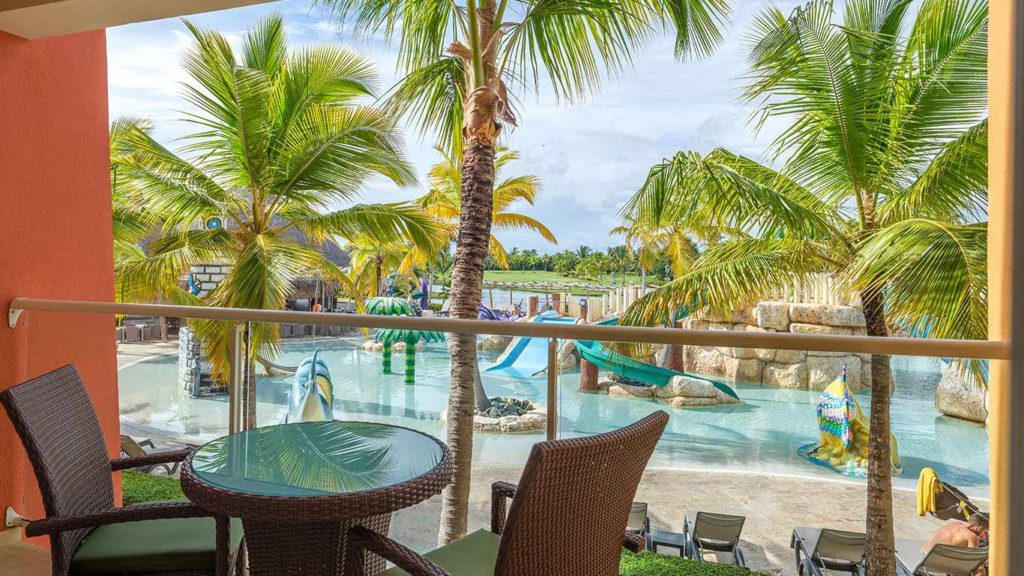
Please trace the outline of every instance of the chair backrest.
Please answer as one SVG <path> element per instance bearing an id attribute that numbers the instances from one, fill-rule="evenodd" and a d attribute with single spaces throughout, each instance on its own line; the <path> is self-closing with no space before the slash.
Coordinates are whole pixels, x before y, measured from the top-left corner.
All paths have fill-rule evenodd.
<path id="1" fill-rule="evenodd" d="M 122 452 L 128 457 L 139 457 L 144 456 L 147 454 L 140 444 L 128 435 L 120 435 L 120 447 Z"/>
<path id="2" fill-rule="evenodd" d="M 33 467 L 42 496 L 47 517 L 79 515 L 107 510 L 115 506 L 109 459 L 97 415 L 76 369 L 69 365 L 13 387 L 0 394 L 0 399 L 21 439 Z M 51 550 L 55 575 L 65 573 L 72 556 L 91 528 L 64 532 L 51 538 Z"/>
<path id="3" fill-rule="evenodd" d="M 738 544 L 746 517 L 740 516 L 702 512 L 698 512 L 694 521 L 693 533 L 695 538 L 702 540 L 708 540 L 728 543 L 734 545 Z"/>
<path id="4" fill-rule="evenodd" d="M 633 500 L 644 469 L 668 420 L 666 412 L 658 411 L 625 428 L 594 436 L 538 443 L 534 445 L 513 499 L 502 535 L 495 570 L 495 576 L 617 576 L 622 545 Z"/>
<path id="5" fill-rule="evenodd" d="M 812 557 L 822 558 L 857 563 L 862 562 L 865 551 L 866 534 L 830 529 L 822 529 L 815 549 L 812 553 Z"/>
<path id="6" fill-rule="evenodd" d="M 973 548 L 941 544 L 937 544 L 931 548 L 915 571 L 915 574 L 958 576 L 969 576 L 988 560 L 988 550 L 984 548 Z"/>
<path id="7" fill-rule="evenodd" d="M 648 529 L 649 522 L 648 511 L 648 504 L 645 502 L 632 502 L 626 528 L 642 534 L 645 534 Z"/>

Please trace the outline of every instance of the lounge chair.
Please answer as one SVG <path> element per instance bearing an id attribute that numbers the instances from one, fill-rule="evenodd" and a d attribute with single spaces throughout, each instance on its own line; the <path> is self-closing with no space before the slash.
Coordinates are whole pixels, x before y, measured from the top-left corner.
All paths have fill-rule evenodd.
<path id="1" fill-rule="evenodd" d="M 796 527 L 793 532 L 791 546 L 795 551 L 796 563 L 800 576 L 826 576 L 834 572 L 839 572 L 861 576 L 865 574 L 863 562 L 866 543 L 866 534 L 823 528 Z"/>
<path id="2" fill-rule="evenodd" d="M 145 439 L 138 441 L 127 435 L 121 435 L 121 446 L 120 447 L 122 456 L 129 458 L 141 458 L 147 456 L 159 454 L 172 451 L 165 450 L 148 452 L 143 447 L 156 448 L 150 439 Z M 143 473 L 150 473 L 157 468 L 163 468 L 168 476 L 173 475 L 178 469 L 180 462 L 176 461 L 173 462 L 163 462 L 140 466 L 135 469 Z"/>
<path id="3" fill-rule="evenodd" d="M 493 484 L 492 518 L 491 531 L 480 530 L 422 556 L 383 535 L 364 527 L 352 528 L 348 545 L 348 574 L 364 576 L 365 553 L 370 552 L 396 565 L 380 576 L 447 576 L 451 575 L 512 576 L 563 576 L 568 575 L 615 576 L 619 574 L 620 552 L 623 546 L 634 551 L 643 550 L 644 542 L 638 535 L 626 530 L 633 498 L 647 462 L 668 420 L 666 412 L 658 411 L 625 428 L 591 437 L 542 442 L 534 445 L 518 486 L 503 482 Z M 506 517 L 506 498 L 513 499 Z"/>
<path id="4" fill-rule="evenodd" d="M 925 543 L 921 541 L 909 540 L 897 540 L 896 545 L 897 561 L 901 570 L 908 576 L 970 576 L 988 561 L 988 548 L 973 548 L 940 544 L 933 546 L 926 554 L 922 551 Z"/>
<path id="5" fill-rule="evenodd" d="M 53 575 L 108 573 L 127 574 L 179 573 L 226 576 L 229 564 L 229 522 L 227 518 L 216 517 L 188 501 L 158 502 L 115 507 L 112 472 L 140 466 L 181 460 L 190 454 L 188 450 L 156 453 L 140 457 L 109 460 L 99 421 L 76 369 L 69 365 L 1 392 L 0 400 L 23 444 L 36 476 L 47 518 L 28 522 L 24 530 L 29 537 L 49 535 Z M 230 530 L 237 537 L 242 536 L 240 530 Z"/>
<path id="6" fill-rule="evenodd" d="M 735 565 L 745 567 L 745 559 L 739 545 L 740 538 L 745 521 L 745 517 L 732 515 L 702 512 L 687 511 L 684 521 L 683 532 L 688 557 L 698 561 L 704 561 L 703 555 L 706 551 L 730 553 Z"/>
<path id="7" fill-rule="evenodd" d="M 646 541 L 651 533 L 649 516 L 648 515 L 648 504 L 645 502 L 632 502 L 626 529 L 637 534 Z"/>

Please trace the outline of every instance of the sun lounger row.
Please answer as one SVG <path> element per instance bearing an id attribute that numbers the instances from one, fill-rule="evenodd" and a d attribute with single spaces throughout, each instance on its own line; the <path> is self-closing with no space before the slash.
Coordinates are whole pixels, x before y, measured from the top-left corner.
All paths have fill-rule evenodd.
<path id="1" fill-rule="evenodd" d="M 648 549 L 655 551 L 660 547 L 677 548 L 680 555 L 695 560 L 704 561 L 706 552 L 728 553 L 735 565 L 746 567 L 746 562 L 739 544 L 745 517 L 687 510 L 684 520 L 682 534 L 651 529 L 646 503 L 636 502 L 631 510 L 629 528 L 644 537 Z M 866 576 L 864 565 L 866 534 L 826 528 L 796 527 L 792 533 L 791 546 L 794 550 L 796 565 L 801 576 L 828 576 L 832 574 L 850 574 L 856 576 Z M 973 576 L 987 562 L 988 548 L 974 548 L 938 544 L 925 551 L 925 541 L 896 540 L 896 556 L 898 571 L 902 576 Z"/>

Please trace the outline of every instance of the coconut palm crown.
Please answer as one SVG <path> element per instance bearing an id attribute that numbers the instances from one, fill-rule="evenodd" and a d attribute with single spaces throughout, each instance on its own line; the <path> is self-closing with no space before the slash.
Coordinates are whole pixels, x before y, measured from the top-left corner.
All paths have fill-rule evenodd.
<path id="1" fill-rule="evenodd" d="M 656 165 L 622 213 L 647 226 L 712 224 L 737 232 L 699 255 L 689 272 L 639 300 L 625 315 L 624 324 L 656 324 L 666 311 L 678 308 L 728 310 L 752 303 L 799 277 L 824 272 L 860 293 L 870 336 L 887 336 L 891 327 L 939 338 L 985 338 L 987 333 L 986 279 L 987 125 L 987 3 L 983 0 L 925 0 L 915 14 L 909 0 L 847 0 L 840 24 L 830 1 L 814 0 L 787 16 L 774 7 L 762 10 L 751 29 L 746 99 L 758 105 L 758 122 L 777 116 L 792 122 L 774 141 L 775 160 L 784 159 L 779 170 L 721 148 L 704 155 L 684 151 Z M 872 437 L 868 492 L 868 572 L 885 576 L 894 574 L 892 509 L 888 438 L 891 370 L 888 356 L 872 357 L 871 433 Z"/>
<path id="2" fill-rule="evenodd" d="M 383 175 L 399 185 L 415 184 L 413 171 L 401 152 L 401 139 L 393 120 L 379 109 L 360 103 L 373 95 L 377 76 L 370 62 L 352 51 L 330 45 L 288 51 L 282 17 L 273 14 L 248 31 L 237 54 L 222 35 L 185 22 L 193 40 L 183 62 L 190 79 L 184 85 L 184 96 L 194 110 L 184 118 L 198 129 L 186 137 L 180 155 L 159 144 L 143 126 L 129 122 L 116 124 L 114 165 L 119 195 L 160 222 L 159 234 L 133 257 L 120 259 L 116 271 L 121 289 L 134 300 L 157 297 L 224 307 L 282 309 L 296 279 L 311 272 L 343 282 L 346 276 L 315 248 L 324 241 L 366 235 L 383 242 L 404 241 L 426 246 L 441 240 L 441 231 L 430 216 L 413 204 L 359 204 L 337 208 L 358 198 L 361 186 L 373 175 Z M 220 262 L 231 267 L 225 277 L 201 303 L 177 285 L 194 264 Z M 229 336 L 224 325 L 197 322 L 218 375 L 226 372 Z M 249 347 L 257 355 L 275 353 L 279 335 L 273 325 L 254 324 Z"/>
<path id="3" fill-rule="evenodd" d="M 532 217 L 508 210 L 516 203 L 521 201 L 532 206 L 541 189 L 540 179 L 532 175 L 521 175 L 502 178 L 500 171 L 510 163 L 519 159 L 521 155 L 516 151 L 498 148 L 495 158 L 495 180 L 492 209 L 492 230 L 505 230 L 526 229 L 535 232 L 552 244 L 557 244 L 557 238 L 544 224 Z M 436 148 L 444 160 L 433 165 L 429 173 L 429 191 L 417 201 L 426 211 L 440 220 L 449 224 L 451 239 L 455 239 L 461 214 L 461 192 L 462 186 L 461 167 L 456 159 L 441 148 Z M 508 254 L 502 244 L 492 233 L 489 242 L 490 253 L 502 268 L 509 269 Z"/>

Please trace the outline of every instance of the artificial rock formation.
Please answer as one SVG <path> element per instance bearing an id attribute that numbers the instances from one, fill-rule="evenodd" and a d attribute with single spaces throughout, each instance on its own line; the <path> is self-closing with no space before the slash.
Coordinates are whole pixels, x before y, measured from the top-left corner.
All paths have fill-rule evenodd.
<path id="1" fill-rule="evenodd" d="M 657 400 L 674 407 L 699 407 L 738 403 L 737 399 L 723 392 L 706 380 L 685 376 L 673 376 L 666 386 L 649 386 L 611 374 L 600 380 L 595 391 L 606 393 L 611 396 L 640 398 Z"/>
<path id="2" fill-rule="evenodd" d="M 947 365 L 943 367 L 943 376 L 936 391 L 935 404 L 937 410 L 946 415 L 967 420 L 984 423 L 988 418 L 987 399 L 987 392 L 972 376 L 962 373 L 954 367 Z"/>
<path id="3" fill-rule="evenodd" d="M 822 390 L 837 377 L 845 366 L 848 371 L 848 384 L 851 390 L 857 391 L 870 382 L 871 355 L 856 354 L 720 347 L 686 346 L 683 353 L 686 372 L 725 377 L 736 381 L 765 384 L 788 388 Z M 865 319 L 860 307 L 818 304 L 794 304 L 772 301 L 762 301 L 753 306 L 725 315 L 710 315 L 683 320 L 685 328 L 755 332 L 786 332 L 800 334 L 830 334 L 866 335 Z"/>

